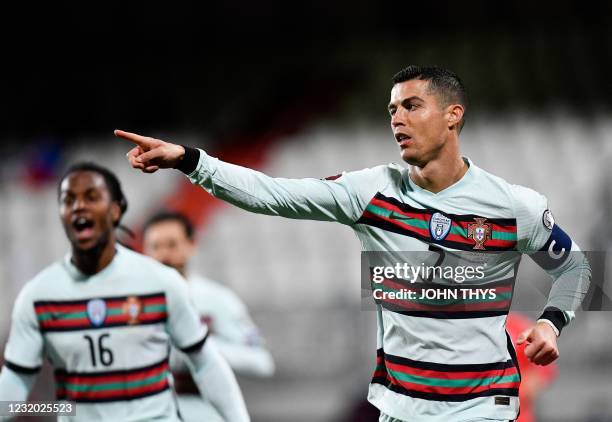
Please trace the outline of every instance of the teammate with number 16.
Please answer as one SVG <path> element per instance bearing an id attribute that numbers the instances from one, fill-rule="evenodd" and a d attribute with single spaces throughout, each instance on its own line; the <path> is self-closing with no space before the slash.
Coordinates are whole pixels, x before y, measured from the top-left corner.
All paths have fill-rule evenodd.
<path id="1" fill-rule="evenodd" d="M 76 417 L 63 419 L 89 421 L 95 420 L 134 421 L 143 420 L 176 421 L 180 420 L 170 387 L 168 361 L 170 343 L 185 352 L 192 375 L 203 396 L 214 405 L 226 421 L 243 422 L 249 419 L 239 387 L 228 365 L 212 345 L 206 342 L 207 334 L 189 300 L 185 285 L 177 271 L 117 244 L 114 232 L 128 206 L 114 173 L 95 164 L 84 163 L 71 167 L 61 180 L 58 192 L 61 219 L 72 249 L 64 260 L 51 265 L 26 284 L 17 298 L 13 311 L 10 336 L 5 351 L 5 364 L 0 375 L 0 401 L 25 401 L 32 387 L 45 354 L 55 369 L 57 399 L 78 402 Z"/>

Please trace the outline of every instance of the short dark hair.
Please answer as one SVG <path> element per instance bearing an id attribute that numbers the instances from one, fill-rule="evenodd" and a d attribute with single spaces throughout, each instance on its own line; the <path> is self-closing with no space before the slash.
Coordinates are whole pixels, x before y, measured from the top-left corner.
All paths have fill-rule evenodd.
<path id="1" fill-rule="evenodd" d="M 81 171 L 90 171 L 100 174 L 104 180 L 111 197 L 111 201 L 115 202 L 119 205 L 121 213 L 119 219 L 114 223 L 115 227 L 119 226 L 121 219 L 127 210 L 128 206 L 127 200 L 122 190 L 121 185 L 116 175 L 108 169 L 92 162 L 80 162 L 70 166 L 62 176 L 58 185 L 58 201 L 61 193 L 61 184 L 66 177 L 73 173 Z"/>
<path id="2" fill-rule="evenodd" d="M 170 211 L 162 211 L 155 214 L 148 219 L 145 223 L 143 227 L 143 234 L 152 226 L 158 223 L 169 221 L 175 221 L 179 223 L 183 226 L 185 233 L 188 239 L 193 240 L 194 232 L 194 228 L 192 222 L 183 214 L 178 212 Z"/>
<path id="3" fill-rule="evenodd" d="M 410 65 L 394 75 L 392 79 L 394 85 L 403 82 L 416 79 L 429 81 L 429 92 L 437 94 L 441 100 L 444 107 L 453 104 L 461 104 L 467 112 L 468 100 L 464 84 L 457 74 L 447 69 L 434 66 L 426 66 Z M 459 130 L 461 130 L 465 121 L 465 113 L 459 126 Z"/>

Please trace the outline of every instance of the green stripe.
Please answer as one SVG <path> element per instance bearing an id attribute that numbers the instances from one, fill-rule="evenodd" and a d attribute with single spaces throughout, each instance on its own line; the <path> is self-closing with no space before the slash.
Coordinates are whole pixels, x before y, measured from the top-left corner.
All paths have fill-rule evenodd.
<path id="1" fill-rule="evenodd" d="M 437 387 L 474 387 L 496 383 L 518 382 L 519 378 L 518 374 L 514 374 L 500 377 L 468 378 L 462 379 L 446 379 L 430 378 L 413 375 L 395 371 L 388 369 L 394 378 L 407 382 Z"/>
<path id="2" fill-rule="evenodd" d="M 403 222 L 403 223 L 416 228 L 428 229 L 429 224 L 425 221 L 420 219 L 408 217 L 403 216 L 393 211 L 370 204 L 366 208 L 366 210 L 372 213 L 382 217 L 389 218 Z"/>
<path id="3" fill-rule="evenodd" d="M 52 316 L 57 320 L 65 320 L 76 319 L 87 318 L 88 316 L 87 312 L 58 313 L 49 312 L 45 312 L 38 315 L 38 321 L 44 321 L 52 318 Z M 112 316 L 119 315 L 123 314 L 123 309 L 119 308 L 110 308 L 112 309 L 107 309 L 106 316 Z"/>
<path id="4" fill-rule="evenodd" d="M 61 387 L 65 388 L 65 389 L 77 392 L 91 392 L 115 390 L 122 390 L 141 387 L 153 384 L 162 380 L 168 376 L 168 372 L 165 371 L 158 375 L 146 378 L 142 380 L 125 382 L 119 382 L 104 384 L 83 384 L 59 383 Z"/>
<path id="5" fill-rule="evenodd" d="M 165 304 L 162 304 L 158 305 L 149 305 L 144 307 L 143 312 L 143 313 L 147 313 L 152 312 L 150 313 L 157 312 L 166 312 L 166 306 Z"/>
<path id="6" fill-rule="evenodd" d="M 492 234 L 492 239 L 495 240 L 513 241 L 517 241 L 517 236 L 516 232 L 507 232 L 493 231 Z"/>
<path id="7" fill-rule="evenodd" d="M 44 321 L 52 319 L 59 320 L 67 320 L 76 319 L 87 318 L 88 316 L 87 312 L 57 313 L 49 312 L 45 312 L 37 315 L 38 321 Z M 160 304 L 158 305 L 153 305 L 145 306 L 142 313 L 166 312 L 166 304 Z M 123 308 L 111 308 L 107 309 L 106 316 L 113 316 L 125 314 Z"/>
<path id="8" fill-rule="evenodd" d="M 395 211 L 369 204 L 366 209 L 368 211 L 376 215 L 386 218 L 390 218 L 401 222 L 412 227 L 427 230 L 429 230 L 429 223 L 421 219 L 404 216 L 395 212 Z M 492 240 L 515 241 L 517 240 L 517 236 L 516 232 L 492 231 L 491 236 Z M 467 229 L 465 229 L 456 223 L 453 222 L 450 232 L 451 234 L 458 235 L 468 240 L 467 233 Z"/>

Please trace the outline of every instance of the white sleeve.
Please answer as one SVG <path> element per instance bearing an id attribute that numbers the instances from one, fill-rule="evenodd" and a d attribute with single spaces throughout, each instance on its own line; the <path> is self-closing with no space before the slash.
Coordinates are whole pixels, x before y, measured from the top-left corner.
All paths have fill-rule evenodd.
<path id="1" fill-rule="evenodd" d="M 264 340 L 255 324 L 249 315 L 246 306 L 234 292 L 229 289 L 223 289 L 218 294 L 217 300 L 221 300 L 226 312 L 217 312 L 212 322 L 211 335 L 208 341 L 212 342 L 227 361 L 233 370 L 241 374 L 265 377 L 272 376 L 275 369 L 273 358 L 265 346 Z"/>
<path id="2" fill-rule="evenodd" d="M 32 389 L 37 377 L 37 374 L 28 374 L 17 372 L 4 365 L 0 373 L 0 401 L 23 401 L 27 400 L 29 394 Z"/>
<path id="3" fill-rule="evenodd" d="M 168 279 L 168 289 L 166 290 L 168 311 L 168 318 L 166 326 L 174 346 L 184 352 L 188 352 L 192 349 L 199 349 L 204 342 L 207 333 L 207 329 L 201 322 L 189 298 L 185 280 L 174 270 L 167 268 L 163 268 L 169 272 L 166 276 Z"/>
<path id="4" fill-rule="evenodd" d="M 213 345 L 207 342 L 199 349 L 186 354 L 187 362 L 194 380 L 203 398 L 211 403 L 224 418 L 226 422 L 246 422 L 250 421 L 247 409 L 241 392 L 238 384 L 228 364 L 223 358 Z"/>
<path id="5" fill-rule="evenodd" d="M 7 363 L 13 370 L 27 374 L 37 372 L 40 368 L 42 364 L 43 354 L 43 337 L 40 331 L 33 301 L 31 296 L 32 284 L 28 283 L 20 292 L 15 302 L 12 314 L 10 332 L 8 342 L 5 349 L 4 356 Z"/>
<path id="6" fill-rule="evenodd" d="M 200 186 L 216 197 L 251 212 L 297 219 L 305 219 L 327 221 L 335 221 L 349 225 L 354 224 L 359 218 L 372 196 L 390 182 L 383 175 L 384 166 L 343 174 L 333 180 L 324 180 L 313 178 L 296 179 L 274 178 L 255 170 L 227 163 L 208 155 L 199 149 L 199 156 L 196 169 L 187 175 L 191 182 Z"/>
<path id="7" fill-rule="evenodd" d="M 558 332 L 575 317 L 575 311 L 579 308 L 589 289 L 591 276 L 591 271 L 589 263 L 577 244 L 556 224 L 552 213 L 548 208 L 548 204 L 546 198 L 533 190 L 519 186 L 512 186 L 515 202 L 515 212 L 517 217 L 519 250 L 530 255 L 532 259 L 552 277 L 553 283 L 548 299 L 540 319 L 548 320 L 556 327 Z"/>

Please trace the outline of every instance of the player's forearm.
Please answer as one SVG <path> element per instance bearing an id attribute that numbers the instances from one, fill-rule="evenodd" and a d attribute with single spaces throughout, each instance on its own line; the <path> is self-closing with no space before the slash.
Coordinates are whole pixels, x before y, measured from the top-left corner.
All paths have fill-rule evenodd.
<path id="1" fill-rule="evenodd" d="M 219 412 L 227 422 L 246 422 L 250 421 L 245 402 L 237 382 L 232 372 L 230 367 L 213 345 L 207 342 L 199 351 L 187 354 L 188 363 L 194 380 L 204 398 L 209 401 Z"/>
<path id="2" fill-rule="evenodd" d="M 589 289 L 591 277 L 591 269 L 587 259 L 577 246 L 573 243 L 572 250 L 568 255 L 563 264 L 556 268 L 549 271 L 549 273 L 553 278 L 553 283 L 545 309 L 540 319 L 546 319 L 552 322 L 559 331 L 574 318 L 575 312 L 579 308 Z"/>
<path id="3" fill-rule="evenodd" d="M 213 343 L 235 372 L 246 375 L 250 375 L 262 377 L 268 377 L 272 376 L 275 370 L 274 360 L 268 350 L 263 347 L 257 346 L 250 346 L 227 341 L 223 339 L 212 337 L 208 341 Z"/>
<path id="4" fill-rule="evenodd" d="M 200 186 L 216 197 L 251 212 L 290 218 L 328 221 L 353 222 L 343 208 L 342 204 L 351 200 L 347 194 L 337 186 L 332 186 L 321 180 L 315 179 L 299 179 L 273 178 L 255 170 L 224 162 L 201 151 L 186 147 L 186 155 L 178 169 L 187 174 L 191 182 Z"/>
<path id="5" fill-rule="evenodd" d="M 36 374 L 24 374 L 16 372 L 5 366 L 4 366 L 0 373 L 0 401 L 25 401 L 27 398 L 35 382 L 36 378 Z"/>

